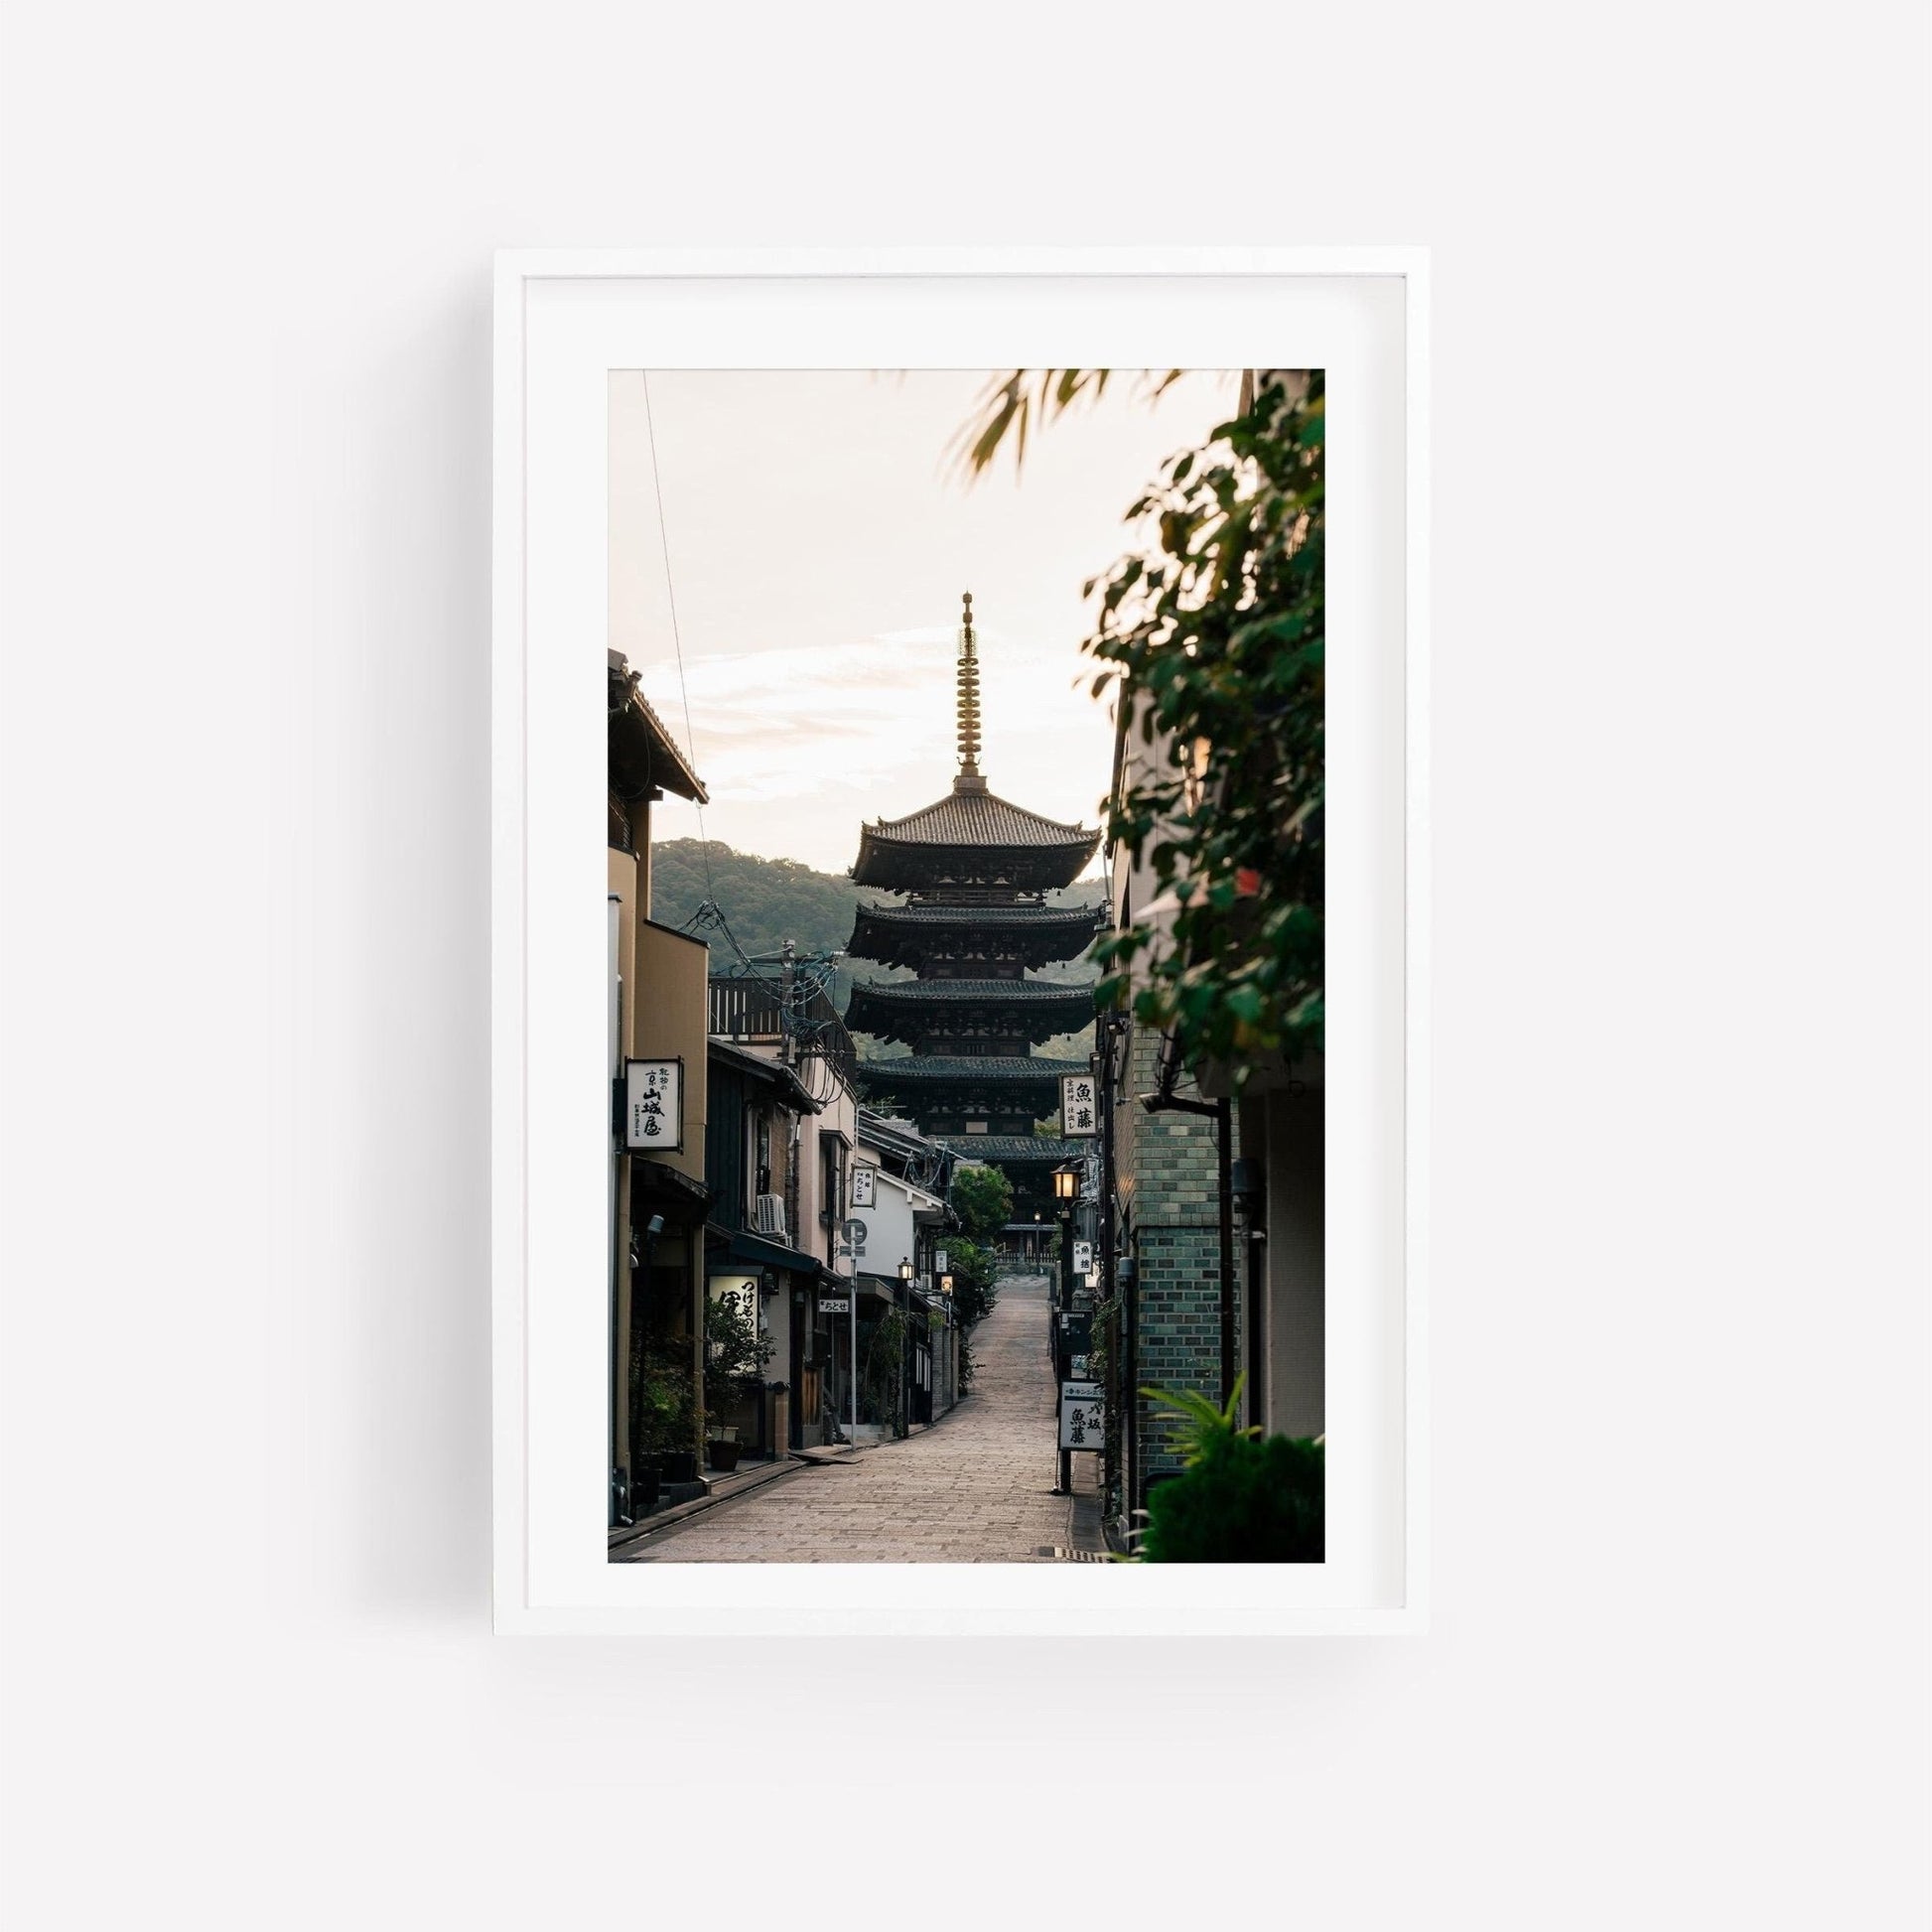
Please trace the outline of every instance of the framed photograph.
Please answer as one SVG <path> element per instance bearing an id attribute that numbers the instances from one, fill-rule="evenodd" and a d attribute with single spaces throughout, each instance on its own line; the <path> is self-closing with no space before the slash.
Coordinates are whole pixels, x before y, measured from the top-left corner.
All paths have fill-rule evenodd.
<path id="1" fill-rule="evenodd" d="M 500 1633 L 1341 1633 L 1427 1627 L 1427 267 L 1421 250 L 507 254 L 497 260 L 494 398 L 492 1193 L 495 1624 Z"/>

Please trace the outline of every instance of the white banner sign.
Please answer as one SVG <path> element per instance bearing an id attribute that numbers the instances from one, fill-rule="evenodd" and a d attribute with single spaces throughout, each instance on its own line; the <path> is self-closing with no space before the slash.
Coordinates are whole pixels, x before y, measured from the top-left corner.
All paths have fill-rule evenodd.
<path id="1" fill-rule="evenodd" d="M 676 1152 L 683 1148 L 682 1086 L 683 1060 L 675 1058 L 654 1060 L 630 1059 L 625 1061 L 624 1146 L 630 1152 Z"/>
<path id="2" fill-rule="evenodd" d="M 755 1334 L 759 1328 L 758 1288 L 759 1279 L 755 1275 L 714 1276 L 709 1277 L 708 1292 L 711 1300 L 732 1307 L 747 1322 Z"/>
<path id="3" fill-rule="evenodd" d="M 1100 1449 L 1104 1448 L 1104 1403 L 1102 1385 L 1089 1381 L 1067 1381 L 1060 1384 L 1059 1434 L 1058 1447 L 1063 1449 Z"/>
<path id="4" fill-rule="evenodd" d="M 875 1206 L 875 1190 L 876 1169 L 869 1167 L 854 1167 L 851 1172 L 851 1204 L 854 1208 Z"/>
<path id="5" fill-rule="evenodd" d="M 1089 1073 L 1061 1075 L 1061 1114 L 1062 1136 L 1066 1138 L 1094 1137 L 1097 1133 L 1096 1079 Z"/>
<path id="6" fill-rule="evenodd" d="M 1093 1266 L 1093 1247 L 1091 1241 L 1077 1240 L 1073 1244 L 1073 1272 L 1083 1278 L 1091 1273 Z"/>

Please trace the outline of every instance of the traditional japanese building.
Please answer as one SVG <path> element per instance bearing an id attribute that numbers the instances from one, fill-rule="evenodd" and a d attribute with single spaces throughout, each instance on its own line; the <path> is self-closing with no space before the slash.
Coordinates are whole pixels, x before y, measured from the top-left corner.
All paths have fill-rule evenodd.
<path id="1" fill-rule="evenodd" d="M 1097 849 L 1099 831 L 1046 818 L 992 794 L 978 764 L 981 737 L 976 643 L 970 594 L 965 598 L 957 668 L 959 768 L 948 794 L 920 811 L 865 825 L 852 877 L 858 884 L 904 896 L 902 902 L 860 901 L 848 950 L 859 958 L 917 970 L 916 980 L 856 984 L 846 1016 L 848 1028 L 908 1045 L 910 1057 L 861 1062 L 862 1080 L 871 1098 L 895 1102 L 922 1131 L 964 1156 L 1006 1169 L 1024 1219 L 1050 1200 L 1050 1170 L 1088 1152 L 1092 1143 L 1035 1137 L 1035 1122 L 1057 1111 L 1061 1074 L 1088 1071 L 1088 1058 L 1048 1058 L 1033 1050 L 1047 1040 L 1091 1026 L 1094 1015 L 1090 986 L 1028 978 L 1028 972 L 1084 953 L 1105 918 L 1105 904 L 1048 905 L 1047 893 L 1070 887 Z"/>

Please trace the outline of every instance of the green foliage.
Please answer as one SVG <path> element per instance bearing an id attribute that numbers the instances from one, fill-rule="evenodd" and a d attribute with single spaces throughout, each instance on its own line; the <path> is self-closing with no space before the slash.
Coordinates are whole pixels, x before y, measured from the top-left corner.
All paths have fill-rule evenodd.
<path id="1" fill-rule="evenodd" d="M 793 940 L 801 953 L 841 950 L 851 936 L 855 906 L 863 891 L 848 878 L 821 873 L 795 860 L 756 858 L 714 841 L 709 846 L 709 874 L 704 843 L 689 839 L 660 841 L 652 846 L 652 918 L 661 924 L 683 928 L 708 898 L 720 906 L 739 945 L 754 956 L 768 955 L 767 967 L 775 973 L 776 957 L 785 938 Z M 713 971 L 731 971 L 738 959 L 725 935 L 715 930 L 700 934 L 711 944 Z M 852 973 L 843 961 L 829 990 L 841 1012 L 849 996 Z M 862 975 L 903 979 L 909 973 L 868 966 Z"/>
<path id="2" fill-rule="evenodd" d="M 955 1166 L 948 1197 L 964 1234 L 973 1241 L 983 1241 L 996 1234 L 1012 1218 L 1013 1192 L 1011 1180 L 1003 1171 L 992 1167 L 965 1164 Z"/>
<path id="3" fill-rule="evenodd" d="M 1121 1474 L 1123 1465 L 1122 1391 L 1119 1386 L 1121 1363 L 1122 1303 L 1117 1296 L 1102 1300 L 1093 1311 L 1090 1327 L 1089 1356 L 1089 1378 L 1100 1385 L 1104 1393 L 1104 1451 L 1100 1462 L 1103 1518 L 1112 1521 L 1121 1509 Z"/>
<path id="4" fill-rule="evenodd" d="M 1174 1391 L 1144 1387 L 1140 1393 L 1145 1399 L 1170 1405 L 1155 1412 L 1158 1419 L 1178 1425 L 1173 1434 L 1185 1465 L 1192 1466 L 1204 1458 L 1226 1437 L 1256 1437 L 1260 1432 L 1255 1428 L 1244 1429 L 1236 1422 L 1245 1376 L 1238 1374 L 1226 1407 L 1217 1406 L 1206 1394 L 1191 1389 Z"/>
<path id="5" fill-rule="evenodd" d="M 1142 770 L 1109 810 L 1109 831 L 1181 901 L 1169 939 L 1144 919 L 1099 944 L 1102 1003 L 1129 1004 L 1142 1024 L 1175 1033 L 1186 1060 L 1223 1059 L 1241 1083 L 1259 1056 L 1320 1049 L 1323 1024 L 1324 577 L 1323 374 L 1262 371 L 1249 410 L 1222 425 L 1207 448 L 1178 456 L 1130 513 L 1159 533 L 1155 549 L 1121 561 L 1101 585 L 1101 617 L 1084 648 L 1106 666 L 1093 683 L 1097 694 L 1113 682 L 1144 744 L 1161 748 L 1161 763 Z"/>
<path id="6" fill-rule="evenodd" d="M 996 1304 L 997 1255 L 992 1242 L 1013 1213 L 1013 1188 L 1007 1173 L 995 1168 L 962 1164 L 954 1169 L 948 1199 L 961 1226 L 946 1241 L 948 1265 L 954 1284 L 952 1302 L 955 1317 L 968 1332 L 991 1312 Z M 970 1352 L 962 1352 L 962 1380 L 970 1383 L 972 1371 Z"/>
<path id="7" fill-rule="evenodd" d="M 754 1317 L 743 1309 L 735 1298 L 715 1297 L 707 1301 L 705 1320 L 706 1360 L 704 1383 L 706 1411 L 717 1417 L 744 1391 L 745 1382 L 759 1375 L 770 1359 L 775 1345 L 769 1336 L 759 1334 Z"/>
<path id="8" fill-rule="evenodd" d="M 897 1308 L 892 1308 L 873 1324 L 863 1358 L 861 1381 L 865 1404 L 873 1419 L 890 1428 L 896 1438 L 909 1434 L 903 1407 L 904 1384 L 903 1359 L 907 1337 L 906 1319 Z"/>
<path id="9" fill-rule="evenodd" d="M 1247 405 L 1202 448 L 1179 454 L 1127 515 L 1143 520 L 1151 542 L 1086 588 L 1101 591 L 1101 619 L 1084 648 L 1103 664 L 1093 692 L 1119 684 L 1119 702 L 1146 745 L 1162 747 L 1163 768 L 1140 772 L 1107 811 L 1110 831 L 1181 903 L 1168 932 L 1144 917 L 1094 948 L 1103 972 L 1096 1001 L 1131 1008 L 1144 1025 L 1175 1033 L 1184 1060 L 1224 1059 L 1239 1087 L 1262 1057 L 1319 1050 L 1323 1033 L 1323 914 L 1325 391 L 1323 372 L 1258 371 Z M 1027 433 L 1062 415 L 1077 397 L 1103 393 L 1108 371 L 1017 370 L 993 379 L 955 447 L 968 476 L 985 471 L 1005 444 L 1023 461 Z M 1153 384 L 1157 396 L 1180 373 L 1169 370 Z"/>
<path id="10" fill-rule="evenodd" d="M 1180 1425 L 1184 1469 L 1152 1488 L 1138 1552 L 1144 1561 L 1169 1563 L 1322 1562 L 1324 1555 L 1324 1455 L 1319 1443 L 1281 1436 L 1263 1437 L 1258 1429 L 1237 1427 L 1239 1385 L 1225 1411 L 1195 1392 L 1141 1391 L 1146 1397 L 1172 1405 L 1162 1414 Z"/>
<path id="11" fill-rule="evenodd" d="M 689 1338 L 647 1335 L 639 1328 L 633 1331 L 630 1388 L 632 1453 L 641 1456 L 692 1450 L 697 1439 L 697 1407 Z"/>
<path id="12" fill-rule="evenodd" d="M 949 1236 L 947 1247 L 948 1265 L 954 1284 L 952 1301 L 955 1317 L 968 1331 L 991 1312 L 998 1300 L 994 1284 L 997 1272 L 997 1256 L 991 1245 L 964 1235 Z"/>
<path id="13" fill-rule="evenodd" d="M 970 480 L 990 467 L 1003 443 L 1014 448 L 1016 473 L 1023 464 L 1029 435 L 1060 417 L 1080 397 L 1097 402 L 1118 372 L 1107 370 L 1049 369 L 1036 371 L 1018 369 L 993 376 L 979 398 L 974 416 L 957 433 L 951 450 L 959 467 Z M 1140 384 L 1150 399 L 1156 398 L 1183 374 L 1182 370 L 1143 371 Z"/>

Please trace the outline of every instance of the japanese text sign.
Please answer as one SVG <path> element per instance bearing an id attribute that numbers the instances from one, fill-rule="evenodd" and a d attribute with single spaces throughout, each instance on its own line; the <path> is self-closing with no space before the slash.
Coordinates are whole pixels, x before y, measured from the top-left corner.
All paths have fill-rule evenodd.
<path id="1" fill-rule="evenodd" d="M 624 1064 L 623 1144 L 628 1151 L 645 1153 L 676 1152 L 683 1150 L 682 1086 L 683 1062 L 679 1058 L 649 1060 L 627 1059 Z"/>

